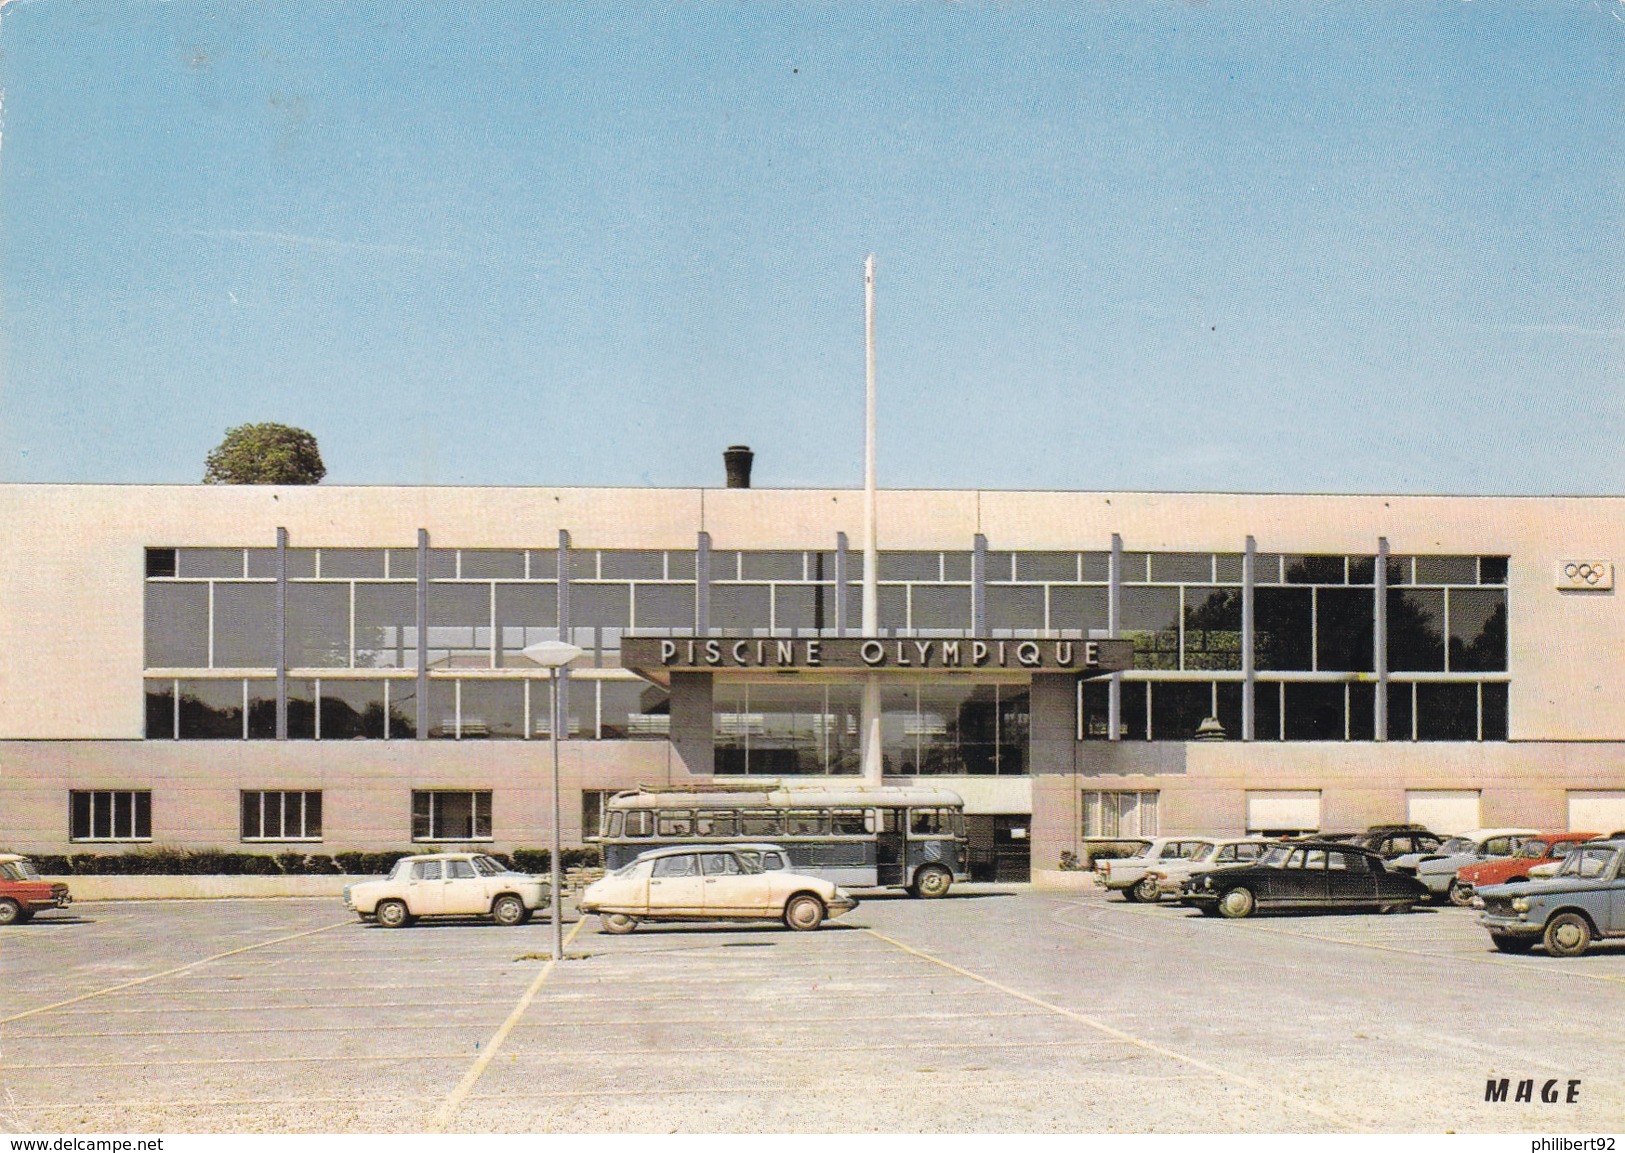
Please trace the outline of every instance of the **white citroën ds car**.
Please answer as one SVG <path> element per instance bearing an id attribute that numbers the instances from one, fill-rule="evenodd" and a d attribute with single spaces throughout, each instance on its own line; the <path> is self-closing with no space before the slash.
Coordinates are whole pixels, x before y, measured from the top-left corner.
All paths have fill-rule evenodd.
<path id="1" fill-rule="evenodd" d="M 501 925 L 522 925 L 536 912 L 549 906 L 548 881 L 510 870 L 488 855 L 464 852 L 413 856 L 400 859 L 387 877 L 354 883 L 344 889 L 343 900 L 363 920 L 374 920 L 386 928 L 403 928 L 424 916 L 488 916 Z"/>
<path id="2" fill-rule="evenodd" d="M 779 869 L 763 869 L 764 856 L 783 853 L 774 846 L 713 846 L 693 845 L 653 849 L 588 887 L 579 901 L 580 911 L 599 915 L 604 931 L 617 934 L 631 932 L 642 920 L 780 920 L 792 930 L 816 930 L 827 917 L 839 915 L 857 906 L 857 900 L 829 881 Z"/>

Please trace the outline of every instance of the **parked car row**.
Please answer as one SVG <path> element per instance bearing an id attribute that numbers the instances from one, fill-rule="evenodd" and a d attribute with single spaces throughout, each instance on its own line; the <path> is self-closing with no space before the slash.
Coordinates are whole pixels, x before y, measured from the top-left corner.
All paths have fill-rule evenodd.
<path id="1" fill-rule="evenodd" d="M 1360 834 L 1338 834 L 1270 841 L 1263 838 L 1161 837 L 1148 839 L 1131 856 L 1096 863 L 1095 882 L 1130 901 L 1155 902 L 1170 897 L 1209 916 L 1245 917 L 1261 910 L 1356 908 L 1380 912 L 1404 912 L 1423 902 L 1439 900 L 1477 908 L 1497 950 L 1522 954 L 1543 943 L 1552 956 L 1576 956 L 1601 937 L 1625 936 L 1625 830 L 1601 837 L 1589 832 L 1543 832 L 1524 828 L 1478 829 L 1443 840 L 1415 826 L 1382 826 Z M 1415 847 L 1432 842 L 1427 852 Z"/>

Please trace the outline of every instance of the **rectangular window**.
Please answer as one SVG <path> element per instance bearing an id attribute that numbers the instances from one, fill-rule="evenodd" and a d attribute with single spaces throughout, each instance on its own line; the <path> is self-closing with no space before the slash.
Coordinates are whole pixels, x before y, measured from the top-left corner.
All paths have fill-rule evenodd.
<path id="1" fill-rule="evenodd" d="M 462 679 L 458 683 L 459 711 L 457 733 L 460 739 L 522 739 L 525 735 L 525 682 L 513 679 L 495 680 Z M 431 681 L 431 699 L 437 685 Z"/>
<path id="2" fill-rule="evenodd" d="M 305 840 L 318 841 L 322 839 L 322 792 L 318 790 L 296 791 L 246 791 L 241 791 L 241 839 L 245 841 L 272 840 Z"/>
<path id="3" fill-rule="evenodd" d="M 320 684 L 319 717 L 319 738 L 323 740 L 368 739 L 382 739 L 386 737 L 385 714 L 386 682 L 379 680 L 362 681 L 323 679 Z"/>
<path id="4" fill-rule="evenodd" d="M 354 628 L 355 666 L 360 667 L 387 668 L 415 668 L 417 657 L 416 588 L 414 584 L 357 582 L 354 586 Z"/>
<path id="5" fill-rule="evenodd" d="M 322 548 L 319 554 L 319 571 L 322 579 L 384 578 L 386 574 L 386 555 L 384 549 L 338 548 Z"/>
<path id="6" fill-rule="evenodd" d="M 245 735 L 243 711 L 243 681 L 235 679 L 223 680 L 180 680 L 179 723 L 178 736 L 182 739 L 243 739 Z"/>
<path id="7" fill-rule="evenodd" d="M 606 819 L 609 799 L 615 795 L 614 790 L 582 790 L 582 829 L 583 837 L 594 837 L 602 835 L 606 828 Z"/>
<path id="8" fill-rule="evenodd" d="M 151 839 L 151 792 L 147 790 L 78 790 L 70 792 L 70 839 L 76 841 L 146 841 Z"/>
<path id="9" fill-rule="evenodd" d="M 491 790 L 415 790 L 412 794 L 412 839 L 416 842 L 489 840 L 492 835 Z"/>
<path id="10" fill-rule="evenodd" d="M 1287 683 L 1283 686 L 1285 701 L 1285 739 L 1289 741 L 1341 741 L 1345 739 L 1346 691 L 1342 683 Z"/>
<path id="11" fill-rule="evenodd" d="M 144 730 L 146 739 L 173 739 L 175 735 L 175 712 L 174 682 L 169 680 L 146 681 L 145 688 L 146 717 Z"/>
<path id="12" fill-rule="evenodd" d="M 209 668 L 209 647 L 210 635 L 209 612 L 210 590 L 206 583 L 164 583 L 146 585 L 145 593 L 145 668 Z"/>
<path id="13" fill-rule="evenodd" d="M 988 587 L 985 591 L 985 603 L 987 626 L 994 635 L 1018 631 L 1029 632 L 1046 629 L 1045 590 L 1041 585 L 1005 585 L 997 587 Z"/>
<path id="14" fill-rule="evenodd" d="M 213 668 L 272 668 L 277 664 L 276 617 L 276 585 L 264 582 L 216 582 L 213 587 Z"/>
<path id="15" fill-rule="evenodd" d="M 1155 791 L 1084 791 L 1083 796 L 1083 810 L 1082 835 L 1087 838 L 1136 838 L 1158 836 L 1159 794 Z"/>
<path id="16" fill-rule="evenodd" d="M 702 811 L 697 814 L 695 825 L 696 835 L 703 837 L 714 837 L 718 838 L 733 837 L 738 834 L 738 818 L 736 813 L 731 810 L 719 811 Z"/>
<path id="17" fill-rule="evenodd" d="M 1184 621 L 1182 667 L 1187 670 L 1240 670 L 1242 666 L 1241 638 L 1242 596 L 1239 589 L 1192 586 L 1184 589 Z"/>
<path id="18" fill-rule="evenodd" d="M 1172 587 L 1124 588 L 1122 595 L 1121 636 L 1133 642 L 1134 650 L 1134 667 L 1138 669 L 1177 669 L 1179 665 L 1180 609 L 1180 589 Z"/>

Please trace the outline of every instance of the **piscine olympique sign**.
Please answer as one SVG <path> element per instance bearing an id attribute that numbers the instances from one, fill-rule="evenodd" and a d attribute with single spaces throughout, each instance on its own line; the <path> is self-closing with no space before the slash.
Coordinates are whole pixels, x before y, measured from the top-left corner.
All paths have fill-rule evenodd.
<path id="1" fill-rule="evenodd" d="M 622 636 L 622 663 L 630 668 L 688 671 L 709 671 L 751 668 L 836 671 L 849 670 L 985 671 L 1002 670 L 1057 673 L 1105 673 L 1133 667 L 1132 642 L 1125 640 L 1077 639 L 943 638 L 872 638 L 640 637 Z"/>

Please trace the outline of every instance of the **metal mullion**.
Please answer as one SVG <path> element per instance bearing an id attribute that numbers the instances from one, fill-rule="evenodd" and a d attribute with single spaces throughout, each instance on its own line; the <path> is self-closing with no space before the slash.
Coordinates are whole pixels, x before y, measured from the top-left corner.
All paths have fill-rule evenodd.
<path id="1" fill-rule="evenodd" d="M 172 729 L 171 738 L 178 741 L 179 737 L 180 696 L 179 687 L 179 678 L 174 678 L 171 683 L 172 693 Z"/>
<path id="2" fill-rule="evenodd" d="M 313 706 L 313 713 L 314 737 L 318 740 L 322 739 L 322 732 L 321 677 L 312 679 L 314 697 Z"/>
<path id="3" fill-rule="evenodd" d="M 248 681 L 245 677 L 241 682 L 242 718 L 242 739 L 249 740 L 249 694 Z"/>
<path id="4" fill-rule="evenodd" d="M 1443 643 L 1443 669 L 1447 672 L 1451 672 L 1450 647 L 1451 634 L 1450 609 L 1452 597 L 1450 588 L 1445 587 L 1440 588 L 1443 604 L 1443 627 L 1442 631 Z"/>
<path id="5" fill-rule="evenodd" d="M 211 579 L 207 585 L 208 590 L 207 605 L 208 618 L 207 635 L 207 667 L 212 668 L 216 667 L 215 658 L 215 581 Z"/>
<path id="6" fill-rule="evenodd" d="M 454 739 L 461 741 L 462 714 L 461 699 L 463 682 L 461 678 L 453 679 L 454 692 Z"/>
<path id="7" fill-rule="evenodd" d="M 355 620 L 356 616 L 355 593 L 356 581 L 348 581 L 349 593 L 349 613 L 348 668 L 355 668 Z"/>
<path id="8" fill-rule="evenodd" d="M 487 584 L 489 632 L 490 630 L 488 659 L 490 668 L 497 668 L 502 667 L 500 655 L 501 651 L 500 638 L 498 632 L 496 608 L 496 588 L 497 582 L 493 579 Z"/>
<path id="9" fill-rule="evenodd" d="M 1179 671 L 1185 671 L 1186 627 L 1186 597 L 1187 589 L 1184 583 L 1176 586 L 1178 594 L 1177 621 L 1177 667 Z"/>
<path id="10" fill-rule="evenodd" d="M 1319 671 L 1318 666 L 1318 598 L 1319 586 L 1311 586 L 1311 671 Z"/>

